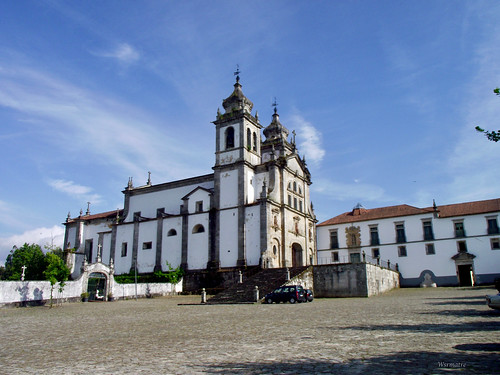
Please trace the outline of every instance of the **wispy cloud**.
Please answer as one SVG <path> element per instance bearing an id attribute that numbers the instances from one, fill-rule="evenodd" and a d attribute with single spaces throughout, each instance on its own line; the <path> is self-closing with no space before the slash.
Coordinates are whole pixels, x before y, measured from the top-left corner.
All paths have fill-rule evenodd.
<path id="1" fill-rule="evenodd" d="M 140 55 L 138 51 L 134 47 L 127 43 L 122 43 L 112 49 L 107 51 L 94 52 L 96 51 L 90 52 L 95 55 L 108 58 L 112 58 L 117 60 L 122 63 L 129 64 L 135 62 L 140 59 Z"/>
<path id="2" fill-rule="evenodd" d="M 311 191 L 325 196 L 329 198 L 341 201 L 352 201 L 354 205 L 356 202 L 385 201 L 385 190 L 379 186 L 371 184 L 355 182 L 351 183 L 335 182 L 327 179 L 317 178 L 311 187 Z"/>
<path id="3" fill-rule="evenodd" d="M 68 181 L 60 179 L 50 180 L 49 179 L 48 183 L 51 187 L 58 191 L 62 192 L 76 199 L 81 200 L 83 199 L 94 204 L 101 202 L 101 196 L 98 194 L 92 193 L 93 189 L 89 187 L 76 184 L 72 181 Z"/>
<path id="4" fill-rule="evenodd" d="M 98 93 L 86 90 L 32 68 L 13 66 L 7 67 L 0 67 L 0 106 L 8 107 L 37 120 L 37 126 L 43 127 L 43 138 L 57 143 L 59 147 L 72 154 L 83 153 L 89 158 L 96 158 L 109 164 L 121 167 L 133 175 L 144 175 L 146 170 L 150 170 L 164 178 L 186 177 L 186 171 L 193 170 L 192 153 L 175 136 L 174 132 L 167 134 L 169 126 L 144 113 L 128 103 L 124 103 Z M 163 162 L 169 154 L 169 163 Z M 177 155 L 175 159 L 171 155 Z"/>
<path id="5" fill-rule="evenodd" d="M 304 119 L 300 114 L 293 114 L 289 121 L 289 127 L 295 128 L 297 129 L 298 147 L 300 152 L 305 155 L 308 162 L 310 161 L 318 165 L 323 159 L 325 155 L 325 151 L 322 146 L 321 132 L 317 129 L 309 122 Z"/>
<path id="6" fill-rule="evenodd" d="M 0 237 L 0 264 L 4 264 L 5 261 L 11 249 L 15 246 L 20 247 L 25 243 L 32 244 L 38 244 L 43 248 L 46 246 L 55 246 L 62 247 L 64 239 L 64 228 L 58 225 L 56 225 L 50 228 L 44 227 L 32 229 L 20 234 L 13 235 L 8 237 Z"/>

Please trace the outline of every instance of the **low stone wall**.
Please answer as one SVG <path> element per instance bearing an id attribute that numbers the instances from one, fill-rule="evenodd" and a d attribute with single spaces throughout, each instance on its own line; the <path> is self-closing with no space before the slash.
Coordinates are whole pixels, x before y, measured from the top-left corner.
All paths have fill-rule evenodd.
<path id="1" fill-rule="evenodd" d="M 44 305 L 50 299 L 51 284 L 47 281 L 0 281 L 0 306 Z M 62 292 L 59 292 L 58 284 L 54 285 L 53 295 L 54 303 L 57 301 L 80 301 L 82 292 L 87 290 L 87 285 L 83 285 L 87 279 L 80 277 L 79 279 L 67 282 Z M 137 284 L 137 294 L 140 298 L 150 295 L 163 295 L 177 294 L 182 292 L 182 281 L 177 284 L 161 283 Z M 131 298 L 135 296 L 135 284 L 117 284 L 112 277 L 111 284 L 111 294 L 117 299 Z"/>
<path id="2" fill-rule="evenodd" d="M 310 267 L 303 272 L 286 283 L 283 285 L 302 285 L 304 289 L 309 289 L 314 290 L 314 274 L 313 267 Z"/>
<path id="3" fill-rule="evenodd" d="M 320 265 L 313 267 L 314 291 L 316 297 L 367 297 L 379 294 L 395 288 L 399 288 L 399 274 L 392 270 L 367 263 L 348 263 L 344 264 Z"/>

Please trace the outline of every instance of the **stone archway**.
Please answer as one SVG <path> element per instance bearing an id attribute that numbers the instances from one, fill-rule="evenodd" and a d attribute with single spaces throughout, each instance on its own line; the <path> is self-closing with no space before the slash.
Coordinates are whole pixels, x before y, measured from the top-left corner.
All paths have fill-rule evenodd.
<path id="1" fill-rule="evenodd" d="M 292 246 L 292 267 L 298 267 L 303 266 L 303 250 L 301 245 L 297 243 L 293 243 Z"/>
<path id="2" fill-rule="evenodd" d="M 89 274 L 87 286 L 87 291 L 89 295 L 89 301 L 105 301 L 107 294 L 107 278 L 105 274 L 100 272 L 94 272 Z"/>
<path id="3" fill-rule="evenodd" d="M 114 277 L 114 266 L 112 262 L 109 266 L 100 262 L 89 264 L 84 261 L 82 277 L 82 292 L 86 292 L 89 293 L 89 301 L 98 300 L 106 301 L 109 297 L 113 295 Z"/>

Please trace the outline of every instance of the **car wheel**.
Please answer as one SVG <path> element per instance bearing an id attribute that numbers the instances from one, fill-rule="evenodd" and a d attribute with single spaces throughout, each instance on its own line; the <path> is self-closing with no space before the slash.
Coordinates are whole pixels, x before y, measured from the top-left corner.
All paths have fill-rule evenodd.
<path id="1" fill-rule="evenodd" d="M 272 304 L 273 302 L 273 300 L 271 298 L 267 298 L 266 301 L 267 304 Z"/>
<path id="2" fill-rule="evenodd" d="M 294 297 L 291 297 L 289 301 L 291 304 L 294 304 L 296 301 Z"/>

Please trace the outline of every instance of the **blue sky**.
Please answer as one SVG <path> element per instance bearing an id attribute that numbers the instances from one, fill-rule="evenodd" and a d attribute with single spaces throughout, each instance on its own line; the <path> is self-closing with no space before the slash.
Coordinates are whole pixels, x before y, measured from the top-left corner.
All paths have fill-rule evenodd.
<path id="1" fill-rule="evenodd" d="M 29 242 L 62 245 L 63 223 L 69 210 L 74 217 L 90 200 L 92 214 L 123 207 L 122 190 L 131 176 L 136 186 L 147 182 L 147 172 L 151 170 L 153 184 L 209 173 L 214 163 L 214 119 L 223 99 L 232 92 L 236 64 L 240 65 L 243 91 L 254 104 L 264 127 L 271 122 L 273 100 L 276 96 L 281 122 L 296 133 L 300 153 L 305 156 L 312 175 L 311 197 L 320 222 L 349 210 L 359 202 L 368 208 L 405 203 L 421 207 L 430 206 L 434 198 L 438 205 L 499 197 L 500 173 L 500 146 L 474 131 L 475 124 L 490 129 L 499 129 L 500 99 L 491 91 L 500 84 L 500 2 L 494 1 L 93 1 L 79 2 L 53 1 L 4 1 L 0 18 L 0 264 L 13 246 Z"/>

